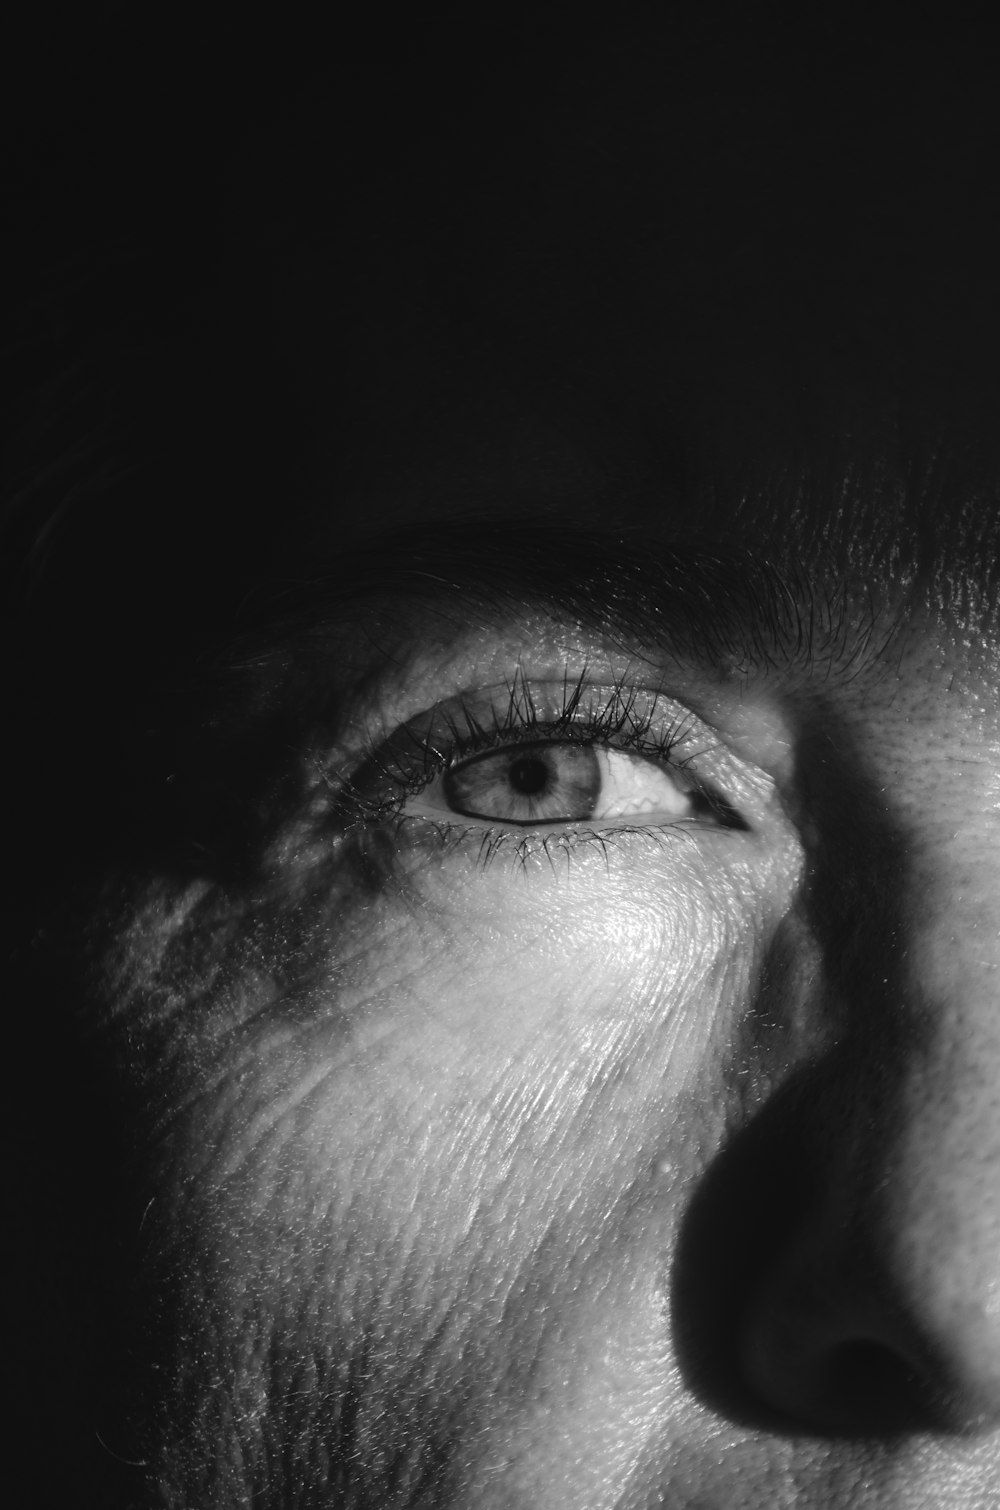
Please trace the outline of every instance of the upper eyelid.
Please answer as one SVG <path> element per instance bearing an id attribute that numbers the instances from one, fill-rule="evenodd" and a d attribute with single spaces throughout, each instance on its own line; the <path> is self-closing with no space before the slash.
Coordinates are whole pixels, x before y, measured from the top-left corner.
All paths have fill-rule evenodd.
<path id="1" fill-rule="evenodd" d="M 587 731 L 594 740 L 614 725 L 618 747 L 626 747 L 630 738 L 637 742 L 661 719 L 666 728 L 660 744 L 668 742 L 675 747 L 690 736 L 695 727 L 711 738 L 715 735 L 684 702 L 657 687 L 631 684 L 623 696 L 624 678 L 584 680 L 586 671 L 569 683 L 550 675 L 520 679 L 530 703 L 530 717 L 521 717 L 526 705 L 519 692 L 512 697 L 510 679 L 487 686 L 480 684 L 452 694 L 396 723 L 383 717 L 376 728 L 369 725 L 353 753 L 369 753 L 398 739 L 451 741 L 456 747 L 488 749 L 507 740 L 528 737 L 537 729 L 550 739 L 558 732 Z M 546 711 L 538 702 L 547 693 L 562 693 L 563 707 Z M 635 714 L 641 699 L 649 699 L 645 711 Z M 506 707 L 499 720 L 496 716 L 498 706 Z M 579 696 L 565 689 L 579 687 Z"/>
<path id="2" fill-rule="evenodd" d="M 543 726 L 530 730 L 512 731 L 494 743 L 479 747 L 458 748 L 449 752 L 449 761 L 434 774 L 442 774 L 511 750 L 538 746 L 581 745 L 661 765 L 678 775 L 688 770 L 697 757 L 696 752 L 687 750 L 680 758 L 677 752 L 685 747 L 683 741 L 661 742 L 639 738 L 626 739 L 594 729 L 584 719 L 573 729 L 562 727 L 547 731 Z"/>
<path id="3" fill-rule="evenodd" d="M 343 682 L 310 740 L 309 766 L 328 786 L 347 778 L 348 769 L 401 728 L 424 721 L 433 710 L 505 695 L 514 676 L 522 674 L 532 687 L 588 680 L 592 688 L 627 688 L 630 695 L 655 700 L 689 722 L 700 743 L 719 747 L 757 783 L 757 801 L 765 800 L 776 785 L 787 787 L 793 777 L 795 737 L 782 689 L 751 686 L 743 675 L 725 675 L 698 662 L 647 649 L 630 650 L 618 639 L 596 639 L 583 629 L 538 617 L 525 635 L 516 627 L 461 630 L 445 641 L 370 644 L 371 654 L 355 664 L 353 676 Z"/>
<path id="4" fill-rule="evenodd" d="M 518 667 L 518 683 L 511 678 L 450 696 L 389 729 L 372 730 L 345 779 L 334 783 L 346 808 L 346 821 L 375 822 L 427 787 L 458 758 L 532 738 L 559 739 L 573 732 L 580 740 L 656 756 L 678 768 L 715 747 L 718 737 L 684 702 L 656 687 L 644 686 L 641 671 L 635 681 L 620 675 L 612 679 L 597 673 L 589 680 L 586 665 L 579 672 L 528 676 Z M 487 715 L 500 704 L 504 711 L 490 729 Z M 674 759 L 676 749 L 685 747 L 684 761 Z M 512 717 L 530 706 L 531 718 Z M 715 781 L 716 797 L 725 798 Z M 538 717 L 547 707 L 551 716 Z"/>

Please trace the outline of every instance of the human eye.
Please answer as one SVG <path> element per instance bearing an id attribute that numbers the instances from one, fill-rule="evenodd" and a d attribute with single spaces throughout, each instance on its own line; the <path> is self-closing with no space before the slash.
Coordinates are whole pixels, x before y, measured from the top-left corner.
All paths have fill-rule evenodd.
<path id="1" fill-rule="evenodd" d="M 682 830 L 747 830 L 749 826 L 720 783 L 721 764 L 710 731 L 673 699 L 621 677 L 609 683 L 588 676 L 532 679 L 520 671 L 500 685 L 458 695 L 401 724 L 371 749 L 345 789 L 342 809 L 352 813 L 354 829 L 392 829 L 397 839 L 445 843 L 451 850 L 470 843 L 488 858 L 511 846 L 522 860 L 541 846 L 548 855 L 554 843 L 568 851 L 591 841 L 621 843 L 642 838 L 662 840 Z"/>
<path id="2" fill-rule="evenodd" d="M 455 816 L 492 826 L 537 827 L 590 823 L 617 824 L 638 821 L 676 821 L 697 816 L 704 803 L 699 792 L 681 785 L 678 771 L 669 769 L 653 758 L 580 739 L 569 740 L 552 737 L 523 742 L 516 740 L 495 750 L 451 760 L 423 791 L 406 801 L 403 810 L 414 816 L 433 818 Z"/>

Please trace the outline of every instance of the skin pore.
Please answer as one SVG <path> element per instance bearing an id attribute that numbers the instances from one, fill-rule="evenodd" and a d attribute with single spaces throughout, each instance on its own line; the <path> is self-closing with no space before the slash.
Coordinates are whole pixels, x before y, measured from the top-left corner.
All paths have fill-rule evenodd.
<path id="1" fill-rule="evenodd" d="M 505 59 L 445 91 L 378 78 L 302 91 L 228 183 L 211 290 L 171 325 L 104 355 L 120 456 L 59 518 L 24 634 L 24 800 L 35 827 L 18 853 L 29 942 L 16 957 L 26 1115 L 25 1229 L 41 1234 L 21 1264 L 38 1445 L 63 1463 L 54 1502 L 208 1510 L 772 1510 L 988 1510 L 1000 1497 L 1000 891 L 994 829 L 1000 809 L 1000 641 L 992 390 L 959 293 L 940 294 L 923 192 L 873 64 L 863 131 L 835 79 L 810 114 L 814 76 L 743 42 L 668 37 L 650 14 L 637 31 L 565 44 L 555 20 L 537 23 L 513 81 Z"/>

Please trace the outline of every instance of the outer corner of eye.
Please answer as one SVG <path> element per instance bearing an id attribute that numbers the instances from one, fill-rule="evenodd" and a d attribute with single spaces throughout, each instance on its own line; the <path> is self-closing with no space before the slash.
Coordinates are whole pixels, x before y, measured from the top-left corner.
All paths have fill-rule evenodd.
<path id="1" fill-rule="evenodd" d="M 703 792 L 699 794 L 700 810 L 710 816 L 720 827 L 739 832 L 749 833 L 753 831 L 753 825 L 731 804 L 717 792 Z"/>

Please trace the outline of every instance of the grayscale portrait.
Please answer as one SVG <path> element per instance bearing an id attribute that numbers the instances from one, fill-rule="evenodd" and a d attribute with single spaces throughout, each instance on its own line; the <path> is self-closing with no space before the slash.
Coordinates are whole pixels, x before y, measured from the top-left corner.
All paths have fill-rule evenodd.
<path id="1" fill-rule="evenodd" d="M 335 8 L 177 14 L 113 5 L 25 15 L 4 110 L 12 165 L 4 375 L 7 822 L 8 1379 L 13 1381 L 12 1504 L 89 1510 L 995 1510 L 1000 1503 L 1000 445 L 997 52 L 992 33 L 903 14 L 891 29 L 834 13 L 795 20 L 709 7 L 521 5 L 336 15 Z"/>

